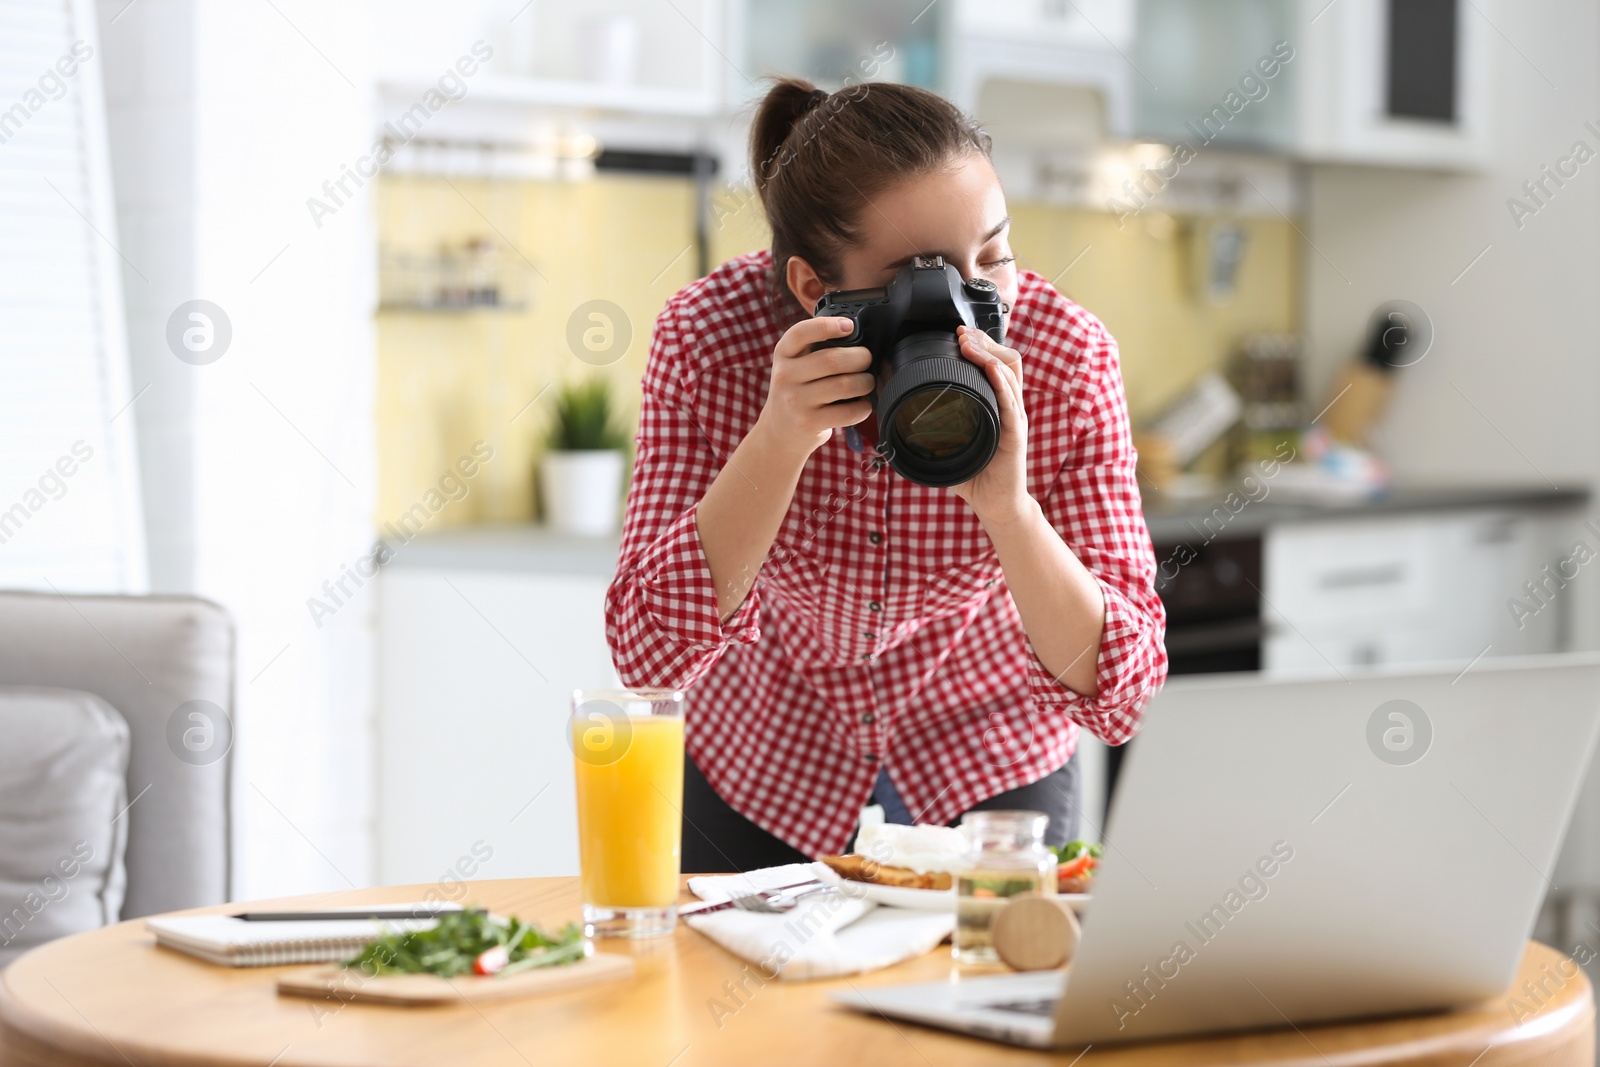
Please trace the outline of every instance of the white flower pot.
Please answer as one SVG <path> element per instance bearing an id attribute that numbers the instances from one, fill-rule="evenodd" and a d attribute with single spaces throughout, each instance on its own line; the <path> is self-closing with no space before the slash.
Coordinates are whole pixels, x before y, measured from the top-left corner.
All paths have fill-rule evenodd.
<path id="1" fill-rule="evenodd" d="M 608 450 L 547 451 L 541 459 L 540 478 L 545 522 L 553 529 L 565 533 L 596 536 L 613 535 L 618 530 L 625 458 L 621 451 Z"/>

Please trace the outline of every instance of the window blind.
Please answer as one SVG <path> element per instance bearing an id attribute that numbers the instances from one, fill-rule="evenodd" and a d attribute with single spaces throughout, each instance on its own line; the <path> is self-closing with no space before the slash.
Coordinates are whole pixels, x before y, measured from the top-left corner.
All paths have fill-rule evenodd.
<path id="1" fill-rule="evenodd" d="M 64 591 L 140 592 L 147 583 L 121 286 L 124 267 L 117 241 L 105 129 L 105 111 L 92 0 L 0 0 L 0 586 Z"/>

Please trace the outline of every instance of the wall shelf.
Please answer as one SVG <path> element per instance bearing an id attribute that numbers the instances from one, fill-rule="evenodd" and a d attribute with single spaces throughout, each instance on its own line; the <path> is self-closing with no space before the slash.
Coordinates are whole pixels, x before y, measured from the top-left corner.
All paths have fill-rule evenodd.
<path id="1" fill-rule="evenodd" d="M 444 249 L 430 254 L 382 249 L 379 256 L 379 311 L 387 313 L 407 312 L 448 313 L 479 311 L 518 313 L 529 308 L 531 286 L 528 267 L 503 254 L 499 244 L 486 238 L 479 238 L 458 249 Z"/>
<path id="2" fill-rule="evenodd" d="M 720 110 L 716 93 L 699 89 L 682 89 L 640 84 L 618 84 L 512 75 L 474 80 L 465 96 L 450 105 L 455 108 L 495 105 L 531 106 L 640 115 L 674 116 L 689 118 L 710 117 Z M 434 83 L 420 79 L 387 79 L 379 81 L 380 113 L 399 112 L 434 88 Z"/>

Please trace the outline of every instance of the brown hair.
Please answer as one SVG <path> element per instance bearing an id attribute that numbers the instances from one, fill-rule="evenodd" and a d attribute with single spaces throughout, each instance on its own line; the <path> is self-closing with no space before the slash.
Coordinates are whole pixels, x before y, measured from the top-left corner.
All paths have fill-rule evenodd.
<path id="1" fill-rule="evenodd" d="M 856 239 L 860 215 L 871 197 L 898 180 L 939 170 L 969 152 L 989 156 L 991 137 L 955 105 L 928 90 L 892 83 L 862 83 L 830 94 L 801 79 L 779 79 L 760 102 L 751 131 L 751 171 L 772 233 L 772 293 L 781 306 L 792 311 L 799 306 L 786 284 L 787 261 L 798 254 L 826 280 L 838 279 L 839 254 Z"/>

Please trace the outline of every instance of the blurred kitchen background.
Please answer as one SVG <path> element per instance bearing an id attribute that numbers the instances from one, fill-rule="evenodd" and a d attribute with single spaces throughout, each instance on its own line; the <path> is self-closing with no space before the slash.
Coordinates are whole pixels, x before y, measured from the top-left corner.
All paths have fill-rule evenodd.
<path id="1" fill-rule="evenodd" d="M 562 740 L 569 690 L 611 679 L 601 615 L 651 322 L 669 295 L 723 260 L 767 242 L 744 156 L 750 106 L 771 73 L 800 74 L 829 87 L 886 79 L 936 88 L 976 114 L 993 134 L 1019 259 L 1104 320 L 1119 342 L 1177 671 L 1341 671 L 1372 665 L 1600 647 L 1600 529 L 1590 491 L 1600 476 L 1600 212 L 1600 1 L 1586 0 L 832 0 L 455 0 L 0 0 L 0 585 L 51 593 L 190 593 L 216 600 L 237 620 L 231 812 L 234 897 L 441 878 L 478 840 L 493 846 L 484 878 L 576 871 L 569 756 Z M 1575 823 L 1541 932 L 1562 941 L 1600 917 L 1600 792 L 1592 788 Z M 1090 825 L 1099 823 L 1116 760 L 1086 744 Z M 70 477 L 49 475 L 80 441 L 91 451 Z"/>

